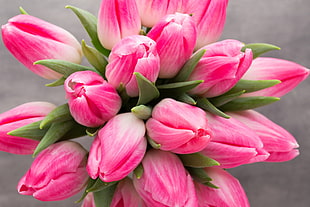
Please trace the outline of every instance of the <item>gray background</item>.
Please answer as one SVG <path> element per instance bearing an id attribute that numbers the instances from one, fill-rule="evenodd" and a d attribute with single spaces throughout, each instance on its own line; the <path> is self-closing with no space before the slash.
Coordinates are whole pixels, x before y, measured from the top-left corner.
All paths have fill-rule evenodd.
<path id="1" fill-rule="evenodd" d="M 309 121 L 310 109 L 308 104 L 310 87 L 310 80 L 306 80 L 291 93 L 283 97 L 281 101 L 269 106 L 264 107 L 258 110 L 291 132 L 299 142 L 301 155 L 292 161 L 284 163 L 258 163 L 240 167 L 230 170 L 231 173 L 239 179 L 246 191 L 252 207 L 289 207 L 293 206 L 300 207 L 307 207 L 310 203 L 310 169 L 309 165 L 310 157 L 310 141 L 309 136 L 310 132 Z M 255 42 L 263 42 L 270 43 L 280 46 L 283 50 L 269 53 L 267 55 L 297 62 L 309 68 L 310 64 L 310 20 L 309 16 L 310 8 L 310 0 L 231 0 L 228 9 L 228 18 L 222 39 L 229 38 L 237 39 L 246 43 Z M 64 94 L 61 87 L 55 88 L 48 88 L 43 85 L 49 82 L 30 72 L 9 54 L 1 40 L 0 47 L 0 95 L 1 99 L 0 106 L 1 113 L 15 106 L 30 101 L 47 101 L 57 104 L 65 103 Z M 31 14 L 63 27 L 73 33 L 79 40 L 84 39 L 89 42 L 86 34 L 71 11 L 64 9 L 64 6 L 70 4 L 87 10 L 96 15 L 100 0 L 56 0 L 50 1 L 30 0 L 26 1 L 18 0 L 0 0 L 0 25 L 5 24 L 10 17 L 18 14 L 18 7 L 21 6 Z M 78 197 L 76 196 L 66 201 L 45 203 L 36 200 L 29 196 L 20 196 L 16 191 L 17 182 L 29 167 L 32 161 L 31 156 L 22 156 L 0 152 L 0 207 L 37 207 L 42 206 L 59 207 L 80 206 L 73 203 Z M 86 143 L 88 149 L 90 141 L 84 138 L 79 141 Z"/>

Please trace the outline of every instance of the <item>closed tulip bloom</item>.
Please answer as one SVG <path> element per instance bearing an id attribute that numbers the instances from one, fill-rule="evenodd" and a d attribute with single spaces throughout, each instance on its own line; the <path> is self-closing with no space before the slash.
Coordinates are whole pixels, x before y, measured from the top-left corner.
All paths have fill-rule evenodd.
<path id="1" fill-rule="evenodd" d="M 39 142 L 39 141 L 34 140 L 21 137 L 13 136 L 6 134 L 13 130 L 17 129 L 21 127 L 44 119 L 47 114 L 53 110 L 56 106 L 50 103 L 46 102 L 30 102 L 18 106 L 7 111 L 1 114 L 0 115 L 0 151 L 3 151 L 15 154 L 32 154 Z"/>
<path id="2" fill-rule="evenodd" d="M 202 150 L 207 146 L 211 139 L 211 131 L 209 127 L 208 121 L 206 117 L 206 113 L 201 109 L 197 107 L 181 102 L 179 102 L 169 98 L 164 99 L 155 106 L 152 112 L 152 117 L 148 120 L 146 124 L 147 132 L 148 136 L 159 145 L 161 150 L 170 151 L 175 153 L 182 154 L 194 153 Z"/>
<path id="3" fill-rule="evenodd" d="M 137 118 L 131 113 L 123 113 L 117 115 L 108 121 L 104 127 L 100 129 L 91 147 L 87 167 L 88 172 L 91 178 L 96 179 L 98 176 L 102 181 L 107 182 L 117 181 L 124 178 L 132 171 L 136 168 L 141 161 L 145 153 L 147 144 L 145 136 L 145 126 L 143 121 Z"/>
<path id="4" fill-rule="evenodd" d="M 152 82 L 155 82 L 158 76 L 159 72 L 159 62 L 160 62 L 156 47 L 156 43 L 151 39 L 145 36 L 139 35 L 133 35 L 123 39 L 113 48 L 109 57 L 109 63 L 106 68 L 106 76 L 110 84 L 117 88 L 122 84 L 126 89 L 127 94 L 132 97 L 138 96 L 139 91 L 135 75 L 132 73 L 138 72 Z"/>
<path id="5" fill-rule="evenodd" d="M 85 197 L 81 206 L 82 207 L 96 207 L 93 194 L 91 191 L 90 193 L 88 193 L 86 197 Z"/>
<path id="6" fill-rule="evenodd" d="M 292 159 L 299 155 L 298 144 L 294 137 L 286 130 L 280 126 L 276 124 L 263 115 L 253 110 L 248 110 L 246 111 L 242 111 L 238 112 L 230 113 L 229 114 L 246 125 L 254 131 L 260 138 L 264 145 L 264 149 L 270 153 L 270 155 L 266 161 L 269 162 L 276 162 L 287 161 Z"/>
<path id="7" fill-rule="evenodd" d="M 200 152 L 203 154 L 219 162 L 221 168 L 231 168 L 246 164 L 257 162 L 264 161 L 268 158 L 269 154 L 263 147 L 264 147 L 263 143 L 259 137 L 254 131 L 238 120 L 233 118 L 227 119 L 214 115 L 208 113 L 207 116 L 209 121 L 209 125 L 213 135 L 211 142 Z"/>
<path id="8" fill-rule="evenodd" d="M 269 88 L 265 89 L 255 92 L 244 94 L 244 96 L 267 96 L 280 97 L 286 94 L 292 90 L 301 82 L 307 78 L 310 72 L 310 70 L 296 63 L 289 61 L 280 59 L 265 57 L 257 57 L 253 62 L 249 69 L 244 75 L 241 79 L 254 80 L 279 80 L 282 82 L 278 84 Z"/>
<path id="9" fill-rule="evenodd" d="M 68 100 L 69 107 L 71 114 L 76 121 L 81 124 L 90 127 L 96 127 L 101 125 L 111 118 L 116 115 L 119 110 L 121 106 L 121 99 L 117 92 L 113 87 L 113 86 L 103 79 L 103 77 L 96 73 L 91 71 L 80 71 L 72 74 L 67 78 L 64 84 L 64 88 L 66 92 L 66 97 Z"/>
<path id="10" fill-rule="evenodd" d="M 80 44 L 72 34 L 62 28 L 32 16 L 28 15 L 17 15 L 9 20 L 7 24 L 2 26 L 2 36 L 4 44 L 13 55 L 18 60 L 33 72 L 42 77 L 48 79 L 57 79 L 63 76 L 62 75 L 44 66 L 38 65 L 34 65 L 34 62 L 43 59 L 57 59 L 69 61 L 75 63 L 80 63 L 82 58 L 82 53 Z"/>
<path id="11" fill-rule="evenodd" d="M 35 198 L 42 201 L 54 201 L 66 199 L 78 193 L 86 185 L 88 178 L 86 168 L 87 157 L 86 159 L 87 152 L 80 144 L 68 141 L 62 141 L 64 142 L 59 142 L 50 146 L 41 152 L 36 158 L 29 169 L 19 182 L 17 188 L 18 192 L 23 195 L 31 195 Z"/>
<path id="12" fill-rule="evenodd" d="M 135 0 L 101 0 L 101 3 L 98 15 L 98 23 L 97 27 L 98 37 L 101 43 L 104 47 L 108 49 L 112 49 L 114 45 L 118 42 L 123 38 L 127 36 L 134 35 L 138 35 L 140 31 L 141 27 L 141 22 L 138 9 Z"/>
<path id="13" fill-rule="evenodd" d="M 184 64 L 190 57 L 194 49 L 196 43 L 197 33 L 195 24 L 191 16 L 187 14 L 176 13 L 176 14 L 167 15 L 158 22 L 150 31 L 147 36 L 154 40 L 157 44 L 157 48 L 160 59 L 160 69 L 159 78 L 171 78 L 175 76 L 179 71 Z"/>
<path id="14" fill-rule="evenodd" d="M 147 206 L 165 207 L 188 206 L 193 207 L 197 207 L 198 203 L 194 186 L 191 176 L 188 174 L 179 158 L 175 154 L 159 150 L 150 149 L 146 154 L 146 155 L 142 161 L 143 170 L 143 174 L 140 178 L 134 177 L 134 185 L 138 193 L 142 198 Z"/>
<path id="15" fill-rule="evenodd" d="M 192 73 L 189 78 L 189 80 L 204 80 L 204 82 L 200 84 L 189 92 L 193 94 L 199 95 L 205 97 L 213 97 L 218 96 L 226 92 L 232 88 L 241 78 L 251 65 L 253 56 L 251 49 L 246 49 L 245 52 L 240 52 L 244 44 L 236 40 L 225 40 L 205 46 L 201 49 L 207 50 L 203 56 L 200 60 Z"/>
<path id="16" fill-rule="evenodd" d="M 216 185 L 219 189 L 212 188 L 203 184 L 195 182 L 196 191 L 199 202 L 199 207 L 208 207 L 212 206 L 227 207 L 250 207 L 250 205 L 245 192 L 238 180 L 223 169 L 217 168 L 205 168 L 206 173 L 212 180 L 212 184 Z"/>

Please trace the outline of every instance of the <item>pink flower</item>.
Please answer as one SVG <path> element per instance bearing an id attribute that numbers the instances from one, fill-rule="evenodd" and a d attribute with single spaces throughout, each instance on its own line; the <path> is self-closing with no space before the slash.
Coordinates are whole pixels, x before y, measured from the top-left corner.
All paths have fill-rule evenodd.
<path id="1" fill-rule="evenodd" d="M 307 78 L 310 72 L 310 70 L 296 63 L 289 61 L 280 59 L 264 57 L 259 57 L 254 60 L 250 68 L 244 75 L 241 79 L 254 80 L 272 80 L 276 79 L 281 81 L 281 83 L 269 88 L 255 92 L 249 93 L 243 96 L 269 96 L 280 97 L 291 91 L 293 89 L 301 82 Z"/>
<path id="2" fill-rule="evenodd" d="M 200 84 L 195 88 L 190 91 L 191 94 L 196 94 L 205 97 L 214 97 L 222 94 L 226 92 L 232 88 L 240 79 L 250 66 L 252 62 L 252 52 L 249 48 L 244 52 L 240 52 L 244 44 L 236 40 L 223 40 L 223 41 L 214 43 L 201 48 L 206 50 L 206 52 L 200 60 L 198 64 L 190 76 L 188 80 L 204 80 L 204 82 Z"/>
<path id="3" fill-rule="evenodd" d="M 64 88 L 66 92 L 66 97 L 68 101 L 70 111 L 74 119 L 79 123 L 86 126 L 91 127 L 96 127 L 101 125 L 111 118 L 116 115 L 119 110 L 121 106 L 121 99 L 116 90 L 108 83 L 98 74 L 94 72 L 90 71 L 80 71 L 72 74 L 67 78 L 64 84 Z"/>
<path id="4" fill-rule="evenodd" d="M 81 206 L 82 207 L 96 207 L 94 199 L 93 193 L 88 193 L 86 197 L 85 197 Z"/>
<path id="5" fill-rule="evenodd" d="M 231 175 L 226 171 L 222 169 L 218 168 L 204 168 L 207 174 L 212 180 L 212 184 L 220 188 L 218 189 L 212 188 L 203 184 L 195 182 L 196 191 L 199 202 L 199 207 L 208 207 L 212 206 L 229 207 L 249 207 L 250 205 L 247 198 L 246 194 L 238 180 Z"/>
<path id="6" fill-rule="evenodd" d="M 117 115 L 108 121 L 104 127 L 100 129 L 91 147 L 87 167 L 90 177 L 94 179 L 98 177 L 105 182 L 110 182 L 120 180 L 127 176 L 130 172 L 136 168 L 141 161 L 145 153 L 147 144 L 145 137 L 145 126 L 143 121 L 137 118 L 131 113 L 123 113 Z"/>
<path id="7" fill-rule="evenodd" d="M 133 73 L 138 72 L 140 73 L 152 82 L 155 82 L 158 76 L 159 70 L 159 57 L 156 48 L 156 43 L 151 39 L 145 36 L 139 35 L 133 35 L 123 39 L 117 44 L 113 48 L 109 57 L 109 63 L 106 68 L 106 76 L 110 84 L 117 88 L 121 85 L 125 86 L 127 94 L 132 97 L 138 96 L 139 92 L 137 83 L 136 78 Z"/>
<path id="8" fill-rule="evenodd" d="M 26 125 L 42 120 L 47 114 L 53 110 L 56 106 L 50 103 L 46 102 L 30 102 L 18 106 L 7 111 L 1 114 L 0 115 L 0 151 L 3 151 L 16 154 L 32 154 L 39 142 L 35 140 L 19 137 L 8 135 L 7 133 L 11 131 Z"/>
<path id="9" fill-rule="evenodd" d="M 137 6 L 135 0 L 102 0 L 101 3 L 98 16 L 98 36 L 101 43 L 104 47 L 108 49 L 112 49 L 114 45 L 118 42 L 123 38 L 130 35 L 138 35 L 140 31 L 141 27 L 141 22 Z"/>
<path id="10" fill-rule="evenodd" d="M 54 201 L 66 199 L 78 193 L 85 185 L 88 179 L 86 168 L 85 169 L 87 158 L 86 159 L 87 151 L 78 143 L 67 141 L 59 142 L 50 146 L 41 152 L 34 161 L 29 169 L 19 182 L 17 188 L 18 192 L 23 195 L 31 195 L 35 198 L 42 201 Z"/>
<path id="11" fill-rule="evenodd" d="M 144 203 L 141 198 L 136 191 L 134 187 L 133 182 L 130 178 L 127 177 L 118 183 L 112 200 L 111 207 L 140 207 L 145 206 Z"/>
<path id="12" fill-rule="evenodd" d="M 18 60 L 33 72 L 42 77 L 48 79 L 57 79 L 63 76 L 62 75 L 52 70 L 40 65 L 34 65 L 33 62 L 44 59 L 59 59 L 77 63 L 81 62 L 82 55 L 81 46 L 74 36 L 67 31 L 57 26 L 32 16 L 28 15 L 17 15 L 9 20 L 7 24 L 2 26 L 2 36 L 4 44 L 15 57 Z"/>
<path id="13" fill-rule="evenodd" d="M 195 46 L 196 42 L 196 27 L 192 17 L 186 14 L 177 13 L 175 14 L 167 15 L 158 22 L 150 31 L 147 36 L 154 40 L 157 44 L 157 48 L 160 59 L 160 67 L 159 78 L 171 78 L 175 76 L 179 71 L 183 65 L 191 56 Z"/>
<path id="14" fill-rule="evenodd" d="M 158 150 L 150 149 L 146 154 L 146 155 L 142 161 L 143 171 L 141 178 L 134 177 L 134 185 L 138 193 L 142 198 L 147 206 L 166 207 L 184 206 L 197 207 L 198 205 L 196 194 L 193 182 L 191 177 L 184 168 L 182 163 L 178 157 L 175 154 Z"/>
<path id="15" fill-rule="evenodd" d="M 152 112 L 152 118 L 148 119 L 146 124 L 147 132 L 148 136 L 159 145 L 161 150 L 170 151 L 181 154 L 195 153 L 205 148 L 210 141 L 211 137 L 211 131 L 209 127 L 205 112 L 199 108 L 185 103 L 179 102 L 169 98 L 164 99 L 155 106 Z"/>
<path id="16" fill-rule="evenodd" d="M 295 139 L 290 133 L 280 126 L 276 124 L 261 114 L 253 110 L 247 110 L 249 111 L 244 111 L 229 113 L 231 116 L 240 121 L 246 125 L 254 131 L 259 137 L 264 144 L 264 148 L 270 155 L 266 161 L 271 162 L 281 162 L 290 160 L 294 158 L 299 155 L 298 149 L 299 145 Z"/>
<path id="17" fill-rule="evenodd" d="M 239 166 L 245 164 L 257 162 L 264 161 L 268 158 L 269 154 L 263 147 L 264 147 L 263 143 L 255 132 L 242 123 L 232 117 L 230 119 L 226 119 L 215 115 L 207 114 L 208 119 L 210 128 L 213 134 L 211 142 L 200 152 L 203 154 L 219 162 L 221 168 L 231 168 Z"/>

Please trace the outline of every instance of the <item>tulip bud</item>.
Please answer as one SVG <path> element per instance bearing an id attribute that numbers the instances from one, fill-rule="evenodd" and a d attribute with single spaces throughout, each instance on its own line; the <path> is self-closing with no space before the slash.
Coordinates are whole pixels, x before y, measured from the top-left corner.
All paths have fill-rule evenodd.
<path id="1" fill-rule="evenodd" d="M 175 14 L 167 15 L 158 22 L 150 31 L 147 36 L 154 40 L 157 44 L 157 48 L 160 59 L 160 67 L 159 78 L 171 78 L 175 76 L 179 71 L 184 64 L 191 56 L 195 46 L 197 33 L 195 24 L 191 16 L 185 14 L 177 13 Z"/>
<path id="2" fill-rule="evenodd" d="M 264 145 L 256 133 L 245 125 L 232 117 L 229 119 L 224 118 L 214 115 L 208 113 L 207 116 L 209 123 L 210 128 L 213 134 L 211 142 L 201 152 L 202 154 L 211 158 L 215 160 L 220 163 L 219 167 L 224 168 L 231 168 L 246 164 L 263 161 L 267 159 L 269 155 L 267 151 L 263 149 Z"/>
<path id="3" fill-rule="evenodd" d="M 78 143 L 67 141 L 59 142 L 50 146 L 41 152 L 36 158 L 29 169 L 19 182 L 17 188 L 19 193 L 23 195 L 31 195 L 35 198 L 42 201 L 54 201 L 66 199 L 78 193 L 85 185 L 88 179 L 87 171 L 86 171 L 87 151 Z"/>
<path id="4" fill-rule="evenodd" d="M 222 207 L 250 207 L 250 205 L 245 192 L 242 187 L 239 181 L 234 177 L 224 170 L 219 168 L 205 168 L 206 173 L 212 180 L 212 184 L 220 188 L 217 189 L 195 182 L 196 191 L 199 202 L 199 207 L 221 206 Z"/>
<path id="5" fill-rule="evenodd" d="M 142 198 L 147 206 L 166 207 L 185 206 L 196 207 L 198 206 L 196 194 L 193 182 L 191 177 L 185 169 L 181 161 L 175 154 L 158 150 L 150 149 L 146 154 L 146 155 L 142 161 L 143 170 L 143 174 L 140 178 L 134 177 L 134 185 L 138 193 Z"/>
<path id="6" fill-rule="evenodd" d="M 192 73 L 189 78 L 189 80 L 204 80 L 204 82 L 200 84 L 189 92 L 192 94 L 196 94 L 205 97 L 213 97 L 218 96 L 226 92 L 232 88 L 240 79 L 250 66 L 252 61 L 252 52 L 250 49 L 246 49 L 245 52 L 240 52 L 244 44 L 236 40 L 223 40 L 223 41 L 214 43 L 201 48 L 207 50 L 203 56 L 200 60 Z"/>
<path id="7" fill-rule="evenodd" d="M 270 155 L 266 161 L 273 162 L 278 162 L 287 161 L 292 159 L 299 155 L 298 149 L 299 145 L 295 139 L 290 133 L 280 126 L 276 124 L 261 114 L 253 110 L 247 110 L 249 111 L 244 111 L 229 113 L 231 116 L 240 121 L 253 130 L 260 138 L 264 145 L 264 149 L 270 153 Z"/>
<path id="8" fill-rule="evenodd" d="M 284 95 L 294 89 L 297 85 L 308 77 L 310 70 L 296 63 L 289 61 L 280 59 L 264 57 L 260 57 L 255 59 L 249 69 L 244 75 L 241 79 L 254 80 L 272 80 L 276 79 L 281 81 L 281 83 L 266 89 L 255 92 L 245 94 L 244 96 L 267 96 L 280 97 Z"/>
<path id="9" fill-rule="evenodd" d="M 48 79 L 57 79 L 63 76 L 62 75 L 41 65 L 34 65 L 34 62 L 43 59 L 58 59 L 68 61 L 75 63 L 80 63 L 82 58 L 82 53 L 80 44 L 72 34 L 65 30 L 57 26 L 32 16 L 28 15 L 17 15 L 9 20 L 7 24 L 2 26 L 2 36 L 4 44 L 13 55 L 18 60 L 33 72 L 42 77 Z"/>
<path id="10" fill-rule="evenodd" d="M 10 110 L 0 114 L 0 151 L 3 151 L 16 154 L 32 154 L 39 142 L 39 141 L 34 140 L 21 137 L 13 136 L 6 134 L 9 132 L 16 129 L 21 127 L 44 119 L 44 117 L 56 107 L 56 106 L 50 103 L 46 102 L 30 102 L 18 106 Z"/>
<path id="11" fill-rule="evenodd" d="M 200 151 L 205 148 L 210 141 L 211 137 L 211 131 L 209 127 L 205 112 L 201 109 L 195 106 L 190 105 L 185 103 L 179 102 L 169 98 L 165 98 L 153 108 L 152 114 L 152 118 L 148 119 L 146 124 L 147 132 L 148 136 L 159 145 L 161 150 L 170 151 L 181 154 L 185 154 L 194 153 Z"/>
<path id="12" fill-rule="evenodd" d="M 127 36 L 134 35 L 138 35 L 140 31 L 141 27 L 141 22 L 137 6 L 135 0 L 102 0 L 101 3 L 98 16 L 98 36 L 101 43 L 104 47 L 108 49 L 112 49 L 114 45 L 118 42 L 123 38 Z"/>
<path id="13" fill-rule="evenodd" d="M 91 147 L 87 167 L 88 172 L 91 178 L 95 179 L 99 176 L 102 181 L 107 182 L 117 181 L 122 179 L 135 169 L 141 161 L 145 153 L 147 144 L 145 137 L 145 127 L 144 122 L 131 113 L 123 113 L 117 115 L 108 121 L 104 127 L 100 129 Z"/>
<path id="14" fill-rule="evenodd" d="M 82 204 L 81 207 L 96 207 L 94 199 L 93 193 L 89 192 L 91 193 L 88 193 L 84 199 Z"/>
<path id="15" fill-rule="evenodd" d="M 96 127 L 101 125 L 111 118 L 116 115 L 119 110 L 121 106 L 121 99 L 116 90 L 108 83 L 98 74 L 94 72 L 90 71 L 80 71 L 72 74 L 67 78 L 64 84 L 64 88 L 66 92 L 66 97 L 68 101 L 70 111 L 74 119 L 79 123 L 86 126 L 91 127 Z"/>
<path id="16" fill-rule="evenodd" d="M 109 63 L 106 68 L 106 76 L 110 84 L 117 88 L 122 84 L 126 89 L 127 94 L 132 97 L 139 96 L 139 89 L 137 83 L 136 78 L 133 73 L 138 72 L 152 82 L 155 82 L 158 76 L 159 70 L 159 64 L 160 60 L 156 48 L 156 43 L 151 39 L 145 36 L 139 35 L 134 35 L 125 38 L 115 45 L 110 54 L 109 59 Z"/>

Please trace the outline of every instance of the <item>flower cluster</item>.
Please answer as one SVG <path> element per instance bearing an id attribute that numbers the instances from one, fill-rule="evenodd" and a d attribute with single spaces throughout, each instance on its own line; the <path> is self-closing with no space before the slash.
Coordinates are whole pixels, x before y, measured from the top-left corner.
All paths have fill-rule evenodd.
<path id="1" fill-rule="evenodd" d="M 290 133 L 253 109 L 276 101 L 295 87 L 309 75 L 309 69 L 290 61 L 260 56 L 267 51 L 280 49 L 274 45 L 259 43 L 246 44 L 234 39 L 218 41 L 224 26 L 228 0 L 183 1 L 175 0 L 125 0 L 102 0 L 97 18 L 85 10 L 71 6 L 66 6 L 77 15 L 90 37 L 93 47 L 87 45 L 84 41 L 80 44 L 72 34 L 57 26 L 32 16 L 21 10 L 21 14 L 10 19 L 7 24 L 2 26 L 3 43 L 13 55 L 30 70 L 43 78 L 56 80 L 47 86 L 53 87 L 62 85 L 66 94 L 67 103 L 59 106 L 44 102 L 26 103 L 0 114 L 0 150 L 17 154 L 34 154 L 34 162 L 18 183 L 17 189 L 20 194 L 30 195 L 41 201 L 63 200 L 85 189 L 81 199 L 83 207 L 122 206 L 164 206 L 203 207 L 214 206 L 247 207 L 249 203 L 245 193 L 238 180 L 228 173 L 226 169 L 257 162 L 281 162 L 291 160 L 299 154 L 297 141 Z M 87 135 L 92 143 L 89 152 L 72 139 Z M 84 55 L 91 66 L 80 65 Z"/>

